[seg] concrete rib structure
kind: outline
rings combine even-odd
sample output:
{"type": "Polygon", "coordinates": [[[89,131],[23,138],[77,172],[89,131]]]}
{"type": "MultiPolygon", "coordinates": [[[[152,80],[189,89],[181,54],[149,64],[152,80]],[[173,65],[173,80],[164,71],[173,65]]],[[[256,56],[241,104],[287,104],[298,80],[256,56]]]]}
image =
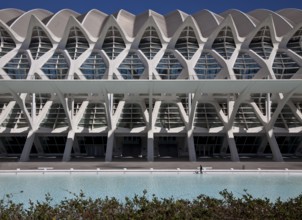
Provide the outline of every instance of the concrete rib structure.
{"type": "Polygon", "coordinates": [[[219,14],[206,10],[190,15],[178,10],[163,16],[151,10],[136,16],[122,9],[112,16],[94,9],[83,15],[67,9],[54,13],[40,9],[25,12],[15,9],[1,9],[0,15],[0,157],[18,156],[22,162],[35,157],[56,156],[67,162],[76,157],[100,157],[100,160],[111,161],[117,158],[132,157],[152,161],[158,158],[187,158],[190,162],[206,157],[228,157],[233,161],[239,161],[241,157],[270,157],[276,161],[283,161],[284,157],[302,157],[302,9],[284,9],[276,12],[261,9],[246,13],[236,10],[229,10],[219,14]]]}

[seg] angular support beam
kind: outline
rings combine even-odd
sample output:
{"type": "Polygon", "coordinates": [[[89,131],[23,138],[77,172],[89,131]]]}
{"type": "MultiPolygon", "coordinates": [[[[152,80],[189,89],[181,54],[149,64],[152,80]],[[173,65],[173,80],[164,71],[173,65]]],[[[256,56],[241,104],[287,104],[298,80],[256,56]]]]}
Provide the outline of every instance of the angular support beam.
{"type": "Polygon", "coordinates": [[[55,90],[56,94],[57,94],[62,105],[68,121],[69,126],[71,130],[75,130],[75,127],[72,119],[73,117],[71,105],[69,98],[65,98],[64,96],[58,88],[56,89],[55,90]]]}
{"type": "Polygon", "coordinates": [[[36,149],[38,153],[38,155],[43,155],[44,153],[44,151],[40,141],[37,135],[34,140],[34,144],[36,149]]]}
{"type": "Polygon", "coordinates": [[[240,161],[236,145],[233,133],[231,130],[228,130],[227,133],[227,137],[230,150],[231,156],[231,160],[237,162],[235,161],[240,161]]]}
{"type": "Polygon", "coordinates": [[[70,161],[71,158],[71,154],[74,141],[75,136],[75,132],[72,130],[71,129],[68,133],[67,137],[67,141],[66,142],[63,156],[63,160],[61,161],[65,162],[70,161]]]}
{"type": "Polygon", "coordinates": [[[150,162],[154,161],[154,135],[152,130],[149,130],[147,136],[147,160],[150,162]]]}
{"type": "Polygon", "coordinates": [[[35,135],[35,131],[31,130],[30,130],[27,136],[27,138],[24,146],[22,152],[20,159],[20,162],[25,162],[29,160],[30,153],[32,148],[33,142],[34,144],[35,135]]]}
{"type": "Polygon", "coordinates": [[[273,160],[278,162],[282,162],[283,160],[282,154],[281,153],[277,142],[274,134],[272,128],[270,131],[269,129],[266,133],[267,138],[270,145],[271,150],[273,155],[273,160]]]}
{"type": "Polygon", "coordinates": [[[189,159],[191,162],[195,162],[196,160],[196,154],[194,140],[193,134],[193,130],[191,129],[187,131],[187,143],[189,155],[189,159]]]}
{"type": "Polygon", "coordinates": [[[267,145],[268,141],[266,137],[265,135],[264,138],[263,136],[260,144],[257,150],[257,155],[263,155],[264,152],[267,145]]]}
{"type": "Polygon", "coordinates": [[[29,125],[30,129],[35,129],[35,127],[34,127],[32,119],[25,105],[25,99],[27,94],[23,93],[19,96],[16,92],[10,91],[10,92],[19,106],[21,110],[22,110],[27,121],[29,125]]]}
{"type": "Polygon", "coordinates": [[[106,150],[105,161],[108,162],[112,161],[113,150],[114,142],[114,130],[110,130],[108,131],[107,142],[107,146],[106,150]]]}
{"type": "Polygon", "coordinates": [[[222,156],[226,156],[228,145],[228,137],[226,136],[224,136],[223,142],[220,149],[220,155],[222,156]]]}
{"type": "Polygon", "coordinates": [[[272,116],[267,126],[267,130],[271,130],[275,123],[277,119],[283,108],[288,101],[295,92],[296,91],[298,87],[297,87],[293,89],[289,92],[290,93],[285,94],[277,106],[277,107],[272,116]]]}
{"type": "Polygon", "coordinates": [[[80,155],[81,151],[80,153],[80,147],[79,146],[77,137],[75,135],[73,146],[74,152],[76,155],[80,155]]]}

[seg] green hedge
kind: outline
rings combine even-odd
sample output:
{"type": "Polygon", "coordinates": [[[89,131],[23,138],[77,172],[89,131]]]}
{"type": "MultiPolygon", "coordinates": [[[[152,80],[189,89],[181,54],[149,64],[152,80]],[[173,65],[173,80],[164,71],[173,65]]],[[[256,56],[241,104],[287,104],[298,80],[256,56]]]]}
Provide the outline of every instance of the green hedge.
{"type": "Polygon", "coordinates": [[[126,197],[122,203],[115,198],[93,199],[85,197],[84,193],[74,194],[73,199],[65,199],[56,205],[52,205],[52,199],[48,193],[43,202],[35,202],[29,201],[29,208],[25,209],[23,204],[15,204],[12,200],[11,194],[0,200],[0,219],[115,219],[204,219],[302,219],[302,195],[283,201],[279,199],[273,202],[266,198],[264,199],[254,198],[246,192],[241,198],[234,197],[232,193],[225,190],[220,193],[221,199],[212,198],[204,195],[199,196],[193,200],[188,200],[168,198],[159,199],[154,194],[151,199],[147,199],[147,193],[145,190],[142,196],[135,196],[131,199],[126,197]]]}

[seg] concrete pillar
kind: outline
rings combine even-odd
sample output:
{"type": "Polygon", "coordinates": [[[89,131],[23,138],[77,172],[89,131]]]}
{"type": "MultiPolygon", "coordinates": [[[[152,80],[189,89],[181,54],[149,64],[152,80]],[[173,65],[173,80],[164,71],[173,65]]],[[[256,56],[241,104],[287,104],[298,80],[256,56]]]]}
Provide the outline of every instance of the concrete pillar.
{"type": "Polygon", "coordinates": [[[38,137],[36,136],[34,140],[34,144],[37,151],[38,155],[43,155],[44,153],[43,147],[42,146],[38,137]]]}
{"type": "Polygon", "coordinates": [[[196,154],[194,141],[193,130],[191,129],[187,131],[187,143],[189,155],[189,159],[191,162],[195,162],[196,160],[196,154]]]}
{"type": "Polygon", "coordinates": [[[20,159],[20,162],[25,162],[29,160],[29,158],[31,150],[35,137],[35,132],[32,130],[29,131],[29,132],[24,146],[22,152],[20,159]]]}
{"type": "Polygon", "coordinates": [[[220,149],[220,155],[222,156],[226,156],[228,145],[228,137],[226,136],[224,136],[223,142],[220,149]]]}
{"type": "Polygon", "coordinates": [[[259,146],[257,151],[257,155],[263,155],[264,152],[268,142],[266,137],[264,136],[262,139],[262,140],[259,146]]]}
{"type": "Polygon", "coordinates": [[[73,146],[74,152],[77,156],[78,155],[82,152],[80,152],[80,147],[79,146],[77,137],[75,136],[73,146]]]}
{"type": "Polygon", "coordinates": [[[148,131],[147,138],[147,160],[151,162],[154,161],[154,135],[152,131],[148,131]]]}
{"type": "Polygon", "coordinates": [[[229,130],[227,133],[227,138],[230,150],[231,156],[231,160],[234,161],[240,161],[236,145],[234,137],[232,130],[229,130]]]}
{"type": "Polygon", "coordinates": [[[282,154],[281,153],[277,142],[274,134],[272,129],[271,129],[266,132],[266,133],[268,141],[270,145],[271,150],[273,155],[273,160],[278,162],[282,162],[283,160],[282,154]]]}
{"type": "Polygon", "coordinates": [[[112,161],[113,148],[114,142],[114,130],[110,130],[108,131],[107,142],[107,146],[106,150],[105,161],[108,162],[112,161]]]}
{"type": "Polygon", "coordinates": [[[71,154],[74,141],[75,136],[75,132],[72,130],[71,129],[68,133],[67,137],[67,141],[66,141],[64,153],[63,158],[63,162],[66,162],[70,160],[71,158],[71,154]]]}

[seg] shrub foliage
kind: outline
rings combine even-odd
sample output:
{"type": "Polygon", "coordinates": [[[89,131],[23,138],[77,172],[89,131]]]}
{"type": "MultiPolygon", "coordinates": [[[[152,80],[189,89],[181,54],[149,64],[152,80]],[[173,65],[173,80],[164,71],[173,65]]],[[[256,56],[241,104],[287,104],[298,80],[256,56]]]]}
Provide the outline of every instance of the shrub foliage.
{"type": "Polygon", "coordinates": [[[76,194],[70,199],[64,199],[59,204],[53,205],[51,196],[47,194],[43,202],[35,202],[29,201],[29,208],[25,209],[23,204],[17,204],[13,202],[11,194],[0,200],[0,219],[96,219],[184,219],[301,219],[302,215],[302,195],[283,201],[279,199],[273,202],[266,198],[262,199],[253,197],[245,191],[244,195],[239,198],[235,197],[230,191],[225,190],[220,192],[221,198],[219,199],[203,195],[199,196],[193,200],[189,200],[169,198],[159,198],[153,195],[151,199],[147,198],[147,193],[145,190],[142,196],[136,195],[132,198],[125,197],[125,201],[121,202],[114,198],[94,199],[86,197],[83,192],[76,194]]]}

